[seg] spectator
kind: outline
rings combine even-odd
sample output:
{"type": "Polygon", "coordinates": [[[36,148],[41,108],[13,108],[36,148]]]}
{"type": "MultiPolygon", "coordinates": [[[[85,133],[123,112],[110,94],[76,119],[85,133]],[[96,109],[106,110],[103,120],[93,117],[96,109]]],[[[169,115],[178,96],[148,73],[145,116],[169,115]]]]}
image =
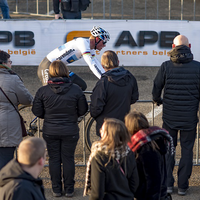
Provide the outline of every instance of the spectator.
{"type": "MultiPolygon", "coordinates": [[[[199,106],[200,92],[200,63],[194,60],[193,59],[193,55],[191,52],[189,43],[188,38],[183,35],[179,35],[174,38],[172,46],[173,49],[169,52],[170,60],[163,63],[162,64],[154,80],[154,84],[152,93],[153,95],[153,100],[159,105],[163,103],[163,128],[165,128],[173,138],[174,146],[177,147],[177,141],[178,131],[180,131],[181,158],[179,163],[178,172],[178,195],[186,195],[187,191],[189,188],[189,179],[191,175],[193,163],[193,149],[194,143],[196,136],[196,128],[198,120],[197,114],[199,106]],[[161,94],[164,87],[163,95],[163,99],[162,101],[161,94]]],[[[174,189],[174,182],[173,171],[175,163],[175,155],[168,155],[167,162],[167,178],[168,192],[172,193],[174,189]]]]}
{"type": "MultiPolygon", "coordinates": [[[[16,148],[22,140],[22,132],[20,118],[13,106],[8,100],[1,90],[0,91],[0,139],[0,169],[6,165],[9,161],[13,159],[14,155],[14,152],[16,148]]],[[[11,66],[12,62],[10,59],[10,55],[6,52],[0,50],[0,86],[1,88],[16,107],[17,108],[19,104],[31,105],[33,98],[29,91],[25,87],[22,81],[18,75],[11,70],[11,66]]]]}
{"type": "MultiPolygon", "coordinates": [[[[38,70],[38,76],[40,80],[41,80],[43,85],[46,85],[48,80],[48,73],[49,67],[51,63],[52,62],[56,60],[60,60],[67,64],[67,65],[73,62],[82,58],[83,57],[89,67],[96,77],[101,78],[101,74],[105,72],[101,65],[95,56],[95,51],[96,49],[100,51],[100,50],[106,46],[107,41],[109,41],[110,37],[109,33],[104,29],[98,26],[94,26],[91,31],[91,35],[89,39],[83,38],[77,38],[70,41],[64,44],[50,52],[41,62],[39,65],[38,70]]],[[[78,76],[72,72],[70,72],[70,77],[73,83],[79,85],[84,91],[87,87],[85,81],[78,76]]]]}
{"type": "Polygon", "coordinates": [[[2,12],[3,18],[4,19],[10,19],[9,11],[9,7],[7,1],[8,0],[0,0],[0,7],[2,12]]]}
{"type": "Polygon", "coordinates": [[[19,146],[18,153],[18,159],[14,159],[9,162],[0,172],[0,200],[20,200],[24,199],[31,200],[45,200],[44,191],[42,180],[38,177],[42,170],[45,163],[46,156],[46,152],[45,150],[46,146],[44,140],[39,138],[29,138],[22,141],[19,146]]]}
{"type": "Polygon", "coordinates": [[[139,181],[138,176],[134,153],[130,149],[127,144],[130,140],[130,136],[123,122],[119,120],[110,118],[111,119],[106,119],[100,131],[101,135],[101,140],[96,142],[92,144],[91,152],[87,166],[86,179],[85,186],[84,195],[90,194],[90,200],[103,199],[111,199],[120,200],[124,199],[129,200],[133,200],[135,192],[138,186],[139,181]]]}
{"type": "Polygon", "coordinates": [[[155,127],[150,127],[148,122],[146,118],[141,112],[134,111],[125,116],[125,123],[128,130],[131,135],[131,142],[127,144],[129,144],[129,146],[136,156],[136,160],[139,177],[139,186],[135,194],[136,200],[164,200],[171,199],[170,195],[167,195],[167,176],[165,156],[167,152],[167,148],[168,142],[171,142],[171,148],[173,153],[173,142],[171,137],[167,131],[158,127],[154,126],[155,127]]]}
{"type": "Polygon", "coordinates": [[[90,3],[90,1],[88,0],[53,0],[53,6],[55,15],[55,19],[63,19],[61,18],[68,19],[81,19],[81,11],[82,11],[86,10],[90,3]],[[59,3],[61,3],[61,7],[62,15],[60,14],[59,3]]]}
{"type": "Polygon", "coordinates": [[[49,170],[52,182],[53,196],[58,197],[62,195],[62,176],[63,178],[64,188],[64,192],[66,197],[72,197],[74,193],[74,182],[75,169],[74,156],[75,150],[79,136],[79,129],[77,121],[79,116],[84,115],[88,109],[88,105],[85,96],[80,88],[76,85],[72,83],[69,78],[69,73],[68,69],[65,64],[61,61],[55,61],[50,64],[49,70],[49,77],[48,85],[41,87],[37,92],[34,99],[32,110],[35,115],[41,118],[44,118],[43,129],[43,137],[47,143],[47,147],[49,158],[49,170]],[[63,175],[61,175],[61,162],[63,165],[63,175]]]}
{"type": "Polygon", "coordinates": [[[97,83],[93,90],[91,97],[90,112],[91,116],[97,121],[96,127],[97,135],[99,135],[99,131],[103,123],[105,118],[116,118],[124,121],[124,116],[128,113],[130,109],[130,105],[134,103],[138,100],[138,88],[137,83],[135,78],[129,71],[124,69],[123,67],[119,67],[119,63],[118,58],[115,52],[111,51],[105,51],[101,58],[101,63],[106,72],[102,74],[101,78],[97,83]]]}

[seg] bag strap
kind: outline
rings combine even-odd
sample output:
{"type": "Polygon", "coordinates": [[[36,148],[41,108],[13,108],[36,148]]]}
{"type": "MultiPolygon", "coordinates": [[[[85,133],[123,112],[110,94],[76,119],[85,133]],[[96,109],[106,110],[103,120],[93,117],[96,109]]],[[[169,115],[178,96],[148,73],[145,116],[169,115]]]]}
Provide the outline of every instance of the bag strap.
{"type": "Polygon", "coordinates": [[[126,171],[127,173],[126,164],[126,156],[125,159],[125,173],[121,166],[119,160],[116,159],[116,160],[118,163],[121,171],[125,176],[126,178],[126,171]]]}
{"type": "Polygon", "coordinates": [[[5,96],[15,109],[19,115],[20,117],[20,113],[19,112],[13,103],[5,93],[1,87],[0,88],[0,89],[5,96]]]}

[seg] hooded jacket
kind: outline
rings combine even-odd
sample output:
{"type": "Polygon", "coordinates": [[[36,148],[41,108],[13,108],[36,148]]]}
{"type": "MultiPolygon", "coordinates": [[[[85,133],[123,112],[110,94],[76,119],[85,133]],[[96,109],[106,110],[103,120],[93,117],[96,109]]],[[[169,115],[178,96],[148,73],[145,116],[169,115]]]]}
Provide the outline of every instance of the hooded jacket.
{"type": "MultiPolygon", "coordinates": [[[[12,105],[1,91],[0,92],[0,147],[15,147],[19,145],[19,144],[22,140],[22,132],[21,127],[20,118],[18,114],[12,105]]],[[[33,100],[33,97],[25,87],[22,81],[17,74],[16,74],[12,71],[0,65],[0,86],[5,93],[12,102],[16,107],[17,109],[19,104],[27,105],[31,105],[33,100]]]]}
{"type": "Polygon", "coordinates": [[[91,116],[96,120],[97,124],[97,133],[104,122],[104,118],[116,118],[123,121],[125,116],[130,110],[130,105],[134,103],[138,100],[139,96],[137,82],[134,76],[127,70],[122,67],[117,67],[106,72],[102,74],[101,78],[97,83],[93,90],[91,97],[90,112],[91,116]]]}
{"type": "Polygon", "coordinates": [[[88,108],[88,105],[85,96],[79,86],[72,84],[69,78],[65,77],[60,77],[58,78],[50,78],[48,84],[48,85],[41,87],[37,92],[34,99],[32,110],[35,115],[39,117],[44,119],[43,128],[43,133],[50,135],[79,135],[79,130],[77,122],[79,116],[81,116],[85,114],[88,108]]]}
{"type": "MultiPolygon", "coordinates": [[[[91,153],[89,160],[91,159],[91,174],[90,172],[91,180],[91,190],[87,192],[90,194],[89,200],[120,200],[124,199],[129,200],[133,200],[135,192],[138,186],[139,181],[136,163],[135,161],[135,157],[134,153],[130,151],[129,147],[127,147],[126,151],[119,151],[120,147],[114,149],[114,153],[110,161],[108,155],[105,153],[106,149],[98,149],[98,143],[92,146],[91,153]]],[[[102,147],[105,148],[105,146],[102,147]]]]}
{"type": "Polygon", "coordinates": [[[154,84],[152,93],[154,101],[158,103],[163,103],[163,120],[171,129],[182,130],[191,130],[195,128],[198,121],[197,112],[199,107],[200,89],[200,62],[193,60],[193,55],[190,50],[190,48],[184,45],[181,45],[176,47],[170,51],[170,60],[163,63],[160,68],[154,80],[154,84]],[[163,87],[164,88],[163,97],[162,101],[161,95],[163,87]]]}
{"type": "Polygon", "coordinates": [[[135,194],[136,200],[159,200],[167,195],[167,190],[166,175],[167,173],[166,168],[165,155],[167,152],[167,141],[171,140],[171,144],[173,144],[172,140],[166,130],[162,129],[158,127],[149,127],[151,128],[141,130],[134,134],[131,138],[131,143],[129,143],[129,147],[133,150],[136,155],[136,160],[139,177],[139,185],[135,194]],[[156,144],[155,150],[150,141],[154,141],[156,144]]]}
{"type": "Polygon", "coordinates": [[[12,159],[0,172],[0,200],[20,200],[24,199],[31,200],[45,200],[43,184],[41,179],[40,178],[36,179],[22,169],[20,165],[17,161],[16,159],[12,159]]]}

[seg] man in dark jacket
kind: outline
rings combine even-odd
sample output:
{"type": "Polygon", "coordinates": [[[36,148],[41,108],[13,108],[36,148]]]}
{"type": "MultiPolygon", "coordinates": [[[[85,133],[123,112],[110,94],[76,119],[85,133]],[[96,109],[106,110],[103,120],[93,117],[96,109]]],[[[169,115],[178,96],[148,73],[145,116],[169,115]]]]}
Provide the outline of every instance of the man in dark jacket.
{"type": "Polygon", "coordinates": [[[81,19],[81,11],[85,11],[89,6],[90,2],[90,0],[53,0],[53,6],[55,15],[55,19],[81,19]],[[62,15],[60,13],[59,3],[61,3],[61,7],[62,15]]]}
{"type": "Polygon", "coordinates": [[[137,82],[135,78],[129,71],[124,69],[123,67],[119,67],[119,63],[118,58],[115,52],[111,51],[105,51],[101,58],[101,63],[106,72],[102,75],[100,79],[97,83],[93,90],[91,97],[90,112],[91,116],[97,121],[96,127],[97,135],[99,135],[99,131],[103,123],[105,118],[115,118],[124,121],[124,116],[128,113],[130,109],[130,105],[137,101],[139,96],[137,82]]]}
{"type": "MultiPolygon", "coordinates": [[[[191,175],[193,163],[193,148],[196,135],[196,128],[198,120],[197,114],[199,106],[200,90],[200,63],[194,60],[193,59],[193,55],[191,52],[189,43],[187,37],[179,35],[174,38],[173,45],[172,44],[173,49],[169,52],[170,56],[170,60],[163,63],[160,68],[155,79],[152,93],[153,97],[153,101],[159,105],[163,103],[163,128],[169,131],[170,134],[173,138],[174,146],[177,147],[177,139],[178,131],[180,131],[181,155],[178,171],[178,195],[185,195],[189,187],[189,183],[188,181],[191,175]],[[162,101],[161,94],[164,87],[163,97],[162,101]]],[[[173,193],[174,181],[173,172],[175,161],[175,157],[169,155],[167,159],[167,168],[168,178],[167,182],[168,186],[168,193],[173,193]]]]}
{"type": "Polygon", "coordinates": [[[45,150],[46,146],[44,140],[39,138],[28,138],[20,143],[18,151],[18,160],[14,159],[9,162],[0,172],[0,200],[20,200],[24,199],[31,200],[45,200],[44,191],[42,180],[38,177],[42,170],[45,163],[46,156],[46,152],[45,150]]]}

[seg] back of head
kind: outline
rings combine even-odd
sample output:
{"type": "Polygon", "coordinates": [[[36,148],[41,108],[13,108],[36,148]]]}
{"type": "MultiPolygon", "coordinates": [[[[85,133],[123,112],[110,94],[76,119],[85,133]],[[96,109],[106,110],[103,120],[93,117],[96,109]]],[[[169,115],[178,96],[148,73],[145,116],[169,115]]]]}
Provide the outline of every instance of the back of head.
{"type": "Polygon", "coordinates": [[[46,145],[45,141],[43,139],[39,138],[32,137],[24,140],[20,143],[18,151],[18,162],[23,165],[25,165],[29,167],[31,167],[35,165],[41,157],[45,157],[45,153],[46,145]]]}
{"type": "Polygon", "coordinates": [[[129,113],[125,116],[125,124],[130,134],[133,135],[139,131],[139,130],[149,128],[149,124],[147,119],[141,112],[133,111],[129,113]]]}
{"type": "Polygon", "coordinates": [[[62,61],[58,60],[54,61],[53,61],[49,67],[49,76],[52,77],[69,77],[69,71],[67,67],[62,61]]]}
{"type": "Polygon", "coordinates": [[[108,150],[112,151],[117,147],[126,146],[126,145],[130,140],[130,134],[129,134],[127,129],[124,123],[121,121],[117,119],[111,118],[107,118],[109,119],[105,119],[104,124],[104,134],[106,134],[106,137],[103,137],[102,142],[103,144],[107,145],[108,149],[108,150]]]}
{"type": "Polygon", "coordinates": [[[101,59],[101,65],[106,69],[110,69],[115,68],[119,66],[119,62],[117,54],[113,51],[109,50],[107,51],[105,51],[102,56],[101,59]]]}
{"type": "Polygon", "coordinates": [[[183,45],[190,47],[188,46],[190,45],[187,37],[183,35],[179,35],[175,37],[173,41],[174,46],[178,46],[183,45]]]}
{"type": "Polygon", "coordinates": [[[0,64],[6,63],[7,61],[10,57],[10,56],[7,52],[0,50],[0,64]]]}

